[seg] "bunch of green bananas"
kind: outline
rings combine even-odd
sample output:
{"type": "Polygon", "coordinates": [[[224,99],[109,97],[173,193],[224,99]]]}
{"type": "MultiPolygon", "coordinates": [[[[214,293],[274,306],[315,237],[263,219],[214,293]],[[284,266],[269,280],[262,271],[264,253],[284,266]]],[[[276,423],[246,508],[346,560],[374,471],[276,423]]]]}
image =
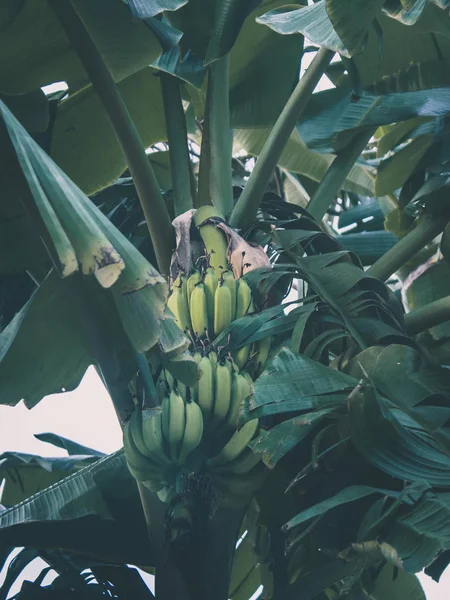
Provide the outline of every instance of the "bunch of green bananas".
{"type": "Polygon", "coordinates": [[[123,427],[123,440],[125,453],[129,469],[134,478],[153,491],[158,492],[170,483],[170,479],[177,468],[185,464],[190,455],[200,444],[203,434],[203,414],[196,402],[186,402],[177,390],[172,390],[163,399],[160,411],[148,416],[139,409],[135,409],[129,421],[123,427]]]}
{"type": "Polygon", "coordinates": [[[194,358],[198,363],[201,375],[198,384],[194,387],[189,387],[174,379],[170,372],[163,370],[160,375],[156,386],[163,404],[167,395],[175,391],[179,393],[186,402],[193,401],[198,404],[203,415],[203,421],[205,430],[213,432],[220,430],[229,435],[235,431],[240,407],[243,400],[250,395],[252,379],[247,372],[239,370],[233,360],[228,357],[220,360],[216,352],[211,350],[207,353],[194,352],[194,358]]]}
{"type": "Polygon", "coordinates": [[[230,358],[219,360],[216,352],[212,351],[202,356],[198,351],[193,356],[198,362],[201,375],[198,385],[194,392],[194,398],[200,407],[204,418],[205,428],[213,432],[220,429],[226,433],[235,431],[240,407],[243,400],[250,395],[252,381],[248,373],[241,372],[230,358]]]}
{"type": "Polygon", "coordinates": [[[266,476],[267,470],[260,461],[260,456],[252,451],[248,445],[258,432],[259,420],[254,419],[246,423],[241,429],[237,430],[228,442],[217,455],[209,459],[206,464],[208,470],[213,480],[215,488],[218,494],[219,503],[230,508],[238,508],[246,505],[255,491],[260,487],[266,476]]]}
{"type": "Polygon", "coordinates": [[[195,218],[198,229],[204,245],[207,268],[196,270],[190,274],[180,274],[172,286],[172,291],[168,301],[168,305],[181,329],[190,331],[195,336],[199,338],[208,337],[211,341],[220,334],[235,319],[255,311],[250,288],[244,279],[235,279],[233,271],[227,257],[227,241],[224,232],[207,220],[213,217],[217,217],[217,213],[212,207],[204,206],[197,210],[195,218]]]}
{"type": "Polygon", "coordinates": [[[175,379],[168,370],[162,370],[156,383],[161,409],[150,416],[137,409],[123,429],[125,453],[131,474],[168,504],[180,493],[180,481],[186,476],[200,479],[205,476],[213,483],[220,504],[233,507],[245,506],[268,472],[258,457],[249,447],[249,443],[257,434],[259,426],[258,418],[246,423],[238,430],[238,417],[242,403],[250,395],[253,378],[260,374],[268,356],[271,343],[270,337],[231,352],[222,347],[216,352],[212,343],[233,321],[255,311],[251,290],[245,278],[235,279],[233,268],[228,262],[228,243],[224,232],[216,224],[217,214],[212,207],[203,207],[195,213],[195,222],[206,250],[202,268],[189,274],[179,274],[172,287],[168,305],[181,329],[187,332],[193,342],[194,355],[199,367],[200,378],[196,386],[187,386],[175,379]]]}
{"type": "Polygon", "coordinates": [[[213,267],[209,266],[203,272],[196,270],[188,277],[182,274],[179,275],[173,285],[168,305],[175,317],[177,323],[182,330],[192,332],[193,336],[201,339],[206,337],[212,340],[231,324],[233,320],[254,312],[254,307],[250,287],[244,279],[235,280],[233,272],[227,269],[223,270],[218,277],[213,267]]]}

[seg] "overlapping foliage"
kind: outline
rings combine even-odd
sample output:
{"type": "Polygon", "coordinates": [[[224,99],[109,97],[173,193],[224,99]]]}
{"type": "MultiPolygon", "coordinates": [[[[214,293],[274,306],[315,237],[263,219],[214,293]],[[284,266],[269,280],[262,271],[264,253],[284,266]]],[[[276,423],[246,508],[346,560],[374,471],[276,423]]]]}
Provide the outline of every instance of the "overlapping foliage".
{"type": "MultiPolygon", "coordinates": [[[[315,93],[286,144],[254,222],[244,236],[266,248],[272,267],[249,272],[247,278],[263,310],[234,322],[220,337],[233,350],[272,336],[270,363],[256,380],[239,416],[241,422],[258,416],[264,429],[252,445],[271,472],[246,514],[232,568],[229,598],[246,600],[263,585],[263,597],[284,599],[348,594],[348,598],[424,598],[415,573],[425,568],[437,580],[450,559],[450,430],[448,302],[448,116],[450,109],[448,66],[450,18],[445,0],[388,1],[321,0],[310,5],[269,0],[251,2],[72,0],[124,98],[153,167],[170,217],[177,217],[172,148],[158,143],[167,141],[161,74],[177,77],[186,120],[192,180],[197,180],[198,144],[207,112],[207,83],[212,66],[229,54],[229,108],[234,137],[233,196],[236,201],[273,125],[288,100],[310,42],[339,53],[325,72],[335,88],[315,93]],[[345,172],[336,159],[338,188],[324,193],[320,183],[335,155],[345,163],[346,152],[366,134],[368,142],[359,160],[345,172]],[[310,217],[318,197],[330,207],[321,225],[310,217]],[[441,224],[434,235],[413,240],[430,220],[441,224]],[[414,249],[399,266],[394,258],[401,242],[414,249]],[[433,315],[426,305],[437,300],[442,313],[433,315]],[[376,278],[382,256],[386,284],[376,278]]],[[[96,364],[113,397],[131,401],[130,379],[152,396],[150,368],[161,363],[182,378],[196,380],[196,367],[186,351],[188,343],[165,309],[168,285],[154,267],[155,254],[123,155],[101,103],[49,3],[8,3],[0,35],[0,145],[5,157],[0,166],[3,193],[0,202],[0,403],[14,405],[23,399],[30,408],[48,394],[76,388],[89,364],[96,364]],[[59,81],[68,83],[65,98],[44,96],[39,87],[59,81]]],[[[125,564],[153,567],[157,563],[148,539],[139,495],[121,451],[108,457],[59,441],[70,453],[65,460],[6,454],[1,457],[0,476],[4,481],[0,524],[1,564],[14,546],[27,547],[10,566],[2,591],[4,597],[23,566],[39,555],[58,572],[61,588],[77,585],[80,594],[88,594],[81,572],[89,567],[99,587],[91,593],[147,594],[140,579],[125,564]]],[[[43,580],[36,580],[33,590],[24,586],[17,598],[34,597],[43,580]]]]}

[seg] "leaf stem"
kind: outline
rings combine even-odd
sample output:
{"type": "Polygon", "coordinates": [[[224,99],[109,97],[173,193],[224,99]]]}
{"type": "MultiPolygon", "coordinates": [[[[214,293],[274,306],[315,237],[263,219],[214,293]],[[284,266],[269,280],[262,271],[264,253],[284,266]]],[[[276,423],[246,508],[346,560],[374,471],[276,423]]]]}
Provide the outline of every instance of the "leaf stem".
{"type": "Polygon", "coordinates": [[[443,231],[450,217],[441,215],[434,216],[425,216],[419,220],[417,226],[400,240],[370,267],[366,273],[369,276],[385,281],[427,244],[443,231]]]}
{"type": "Polygon", "coordinates": [[[232,176],[231,166],[232,160],[232,132],[230,128],[229,99],[229,53],[210,65],[208,77],[208,85],[200,162],[199,187],[198,205],[214,204],[224,216],[228,216],[231,212],[233,205],[232,176]]]}
{"type": "Polygon", "coordinates": [[[187,141],[187,129],[185,117],[183,109],[180,88],[180,83],[178,79],[166,73],[161,73],[160,78],[161,82],[168,140],[170,155],[170,160],[173,194],[175,217],[191,209],[192,207],[190,172],[190,159],[187,141]]]}
{"type": "Polygon", "coordinates": [[[164,274],[168,274],[174,236],[169,215],[160,191],[159,185],[131,116],[101,55],[80,17],[70,0],[49,0],[50,5],[55,13],[81,61],[110,120],[129,167],[139,197],[155,252],[159,269],[164,274]]]}
{"type": "Polygon", "coordinates": [[[289,138],[297,122],[313,93],[316,86],[335,53],[322,47],[317,53],[310,66],[298,83],[272,129],[264,145],[253,170],[241,195],[231,215],[230,225],[235,228],[244,228],[249,226],[255,218],[262,198],[276,165],[289,138]]]}
{"type": "Polygon", "coordinates": [[[311,216],[319,223],[324,216],[340,190],[345,179],[361,154],[367,143],[372,136],[376,128],[371,128],[363,131],[354,136],[350,142],[344,149],[337,153],[336,157],[328,169],[309,202],[306,208],[311,216]]]}
{"type": "Polygon", "coordinates": [[[415,335],[442,323],[450,320],[450,296],[446,296],[427,305],[412,311],[404,316],[405,327],[409,335],[415,335]]]}

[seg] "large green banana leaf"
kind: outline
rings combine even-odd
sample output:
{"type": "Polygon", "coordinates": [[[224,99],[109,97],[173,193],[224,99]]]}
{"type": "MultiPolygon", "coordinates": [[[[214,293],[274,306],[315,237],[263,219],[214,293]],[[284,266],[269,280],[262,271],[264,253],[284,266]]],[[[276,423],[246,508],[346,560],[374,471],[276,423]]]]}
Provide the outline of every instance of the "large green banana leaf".
{"type": "MultiPolygon", "coordinates": [[[[2,26],[2,35],[0,39],[0,91],[11,94],[21,94],[55,82],[63,81],[67,83],[71,92],[76,92],[88,84],[87,76],[77,56],[49,4],[44,0],[37,0],[33,2],[17,3],[18,7],[16,14],[11,13],[2,26]]],[[[99,0],[93,3],[88,0],[75,0],[74,4],[100,51],[115,80],[120,81],[150,64],[162,51],[157,37],[146,25],[135,20],[126,5],[119,1],[99,0]]]]}
{"type": "MultiPolygon", "coordinates": [[[[87,193],[92,193],[113,182],[125,169],[125,162],[108,120],[74,52],[51,10],[43,0],[22,7],[16,18],[7,24],[2,36],[4,62],[0,64],[0,92],[21,93],[57,81],[68,82],[70,95],[61,105],[56,116],[53,133],[52,156],[67,174],[87,193]],[[40,61],[28,59],[37,55],[40,61]]],[[[202,3],[191,3],[168,16],[176,20],[184,34],[183,43],[195,41],[204,44],[204,50],[212,39],[211,56],[219,55],[236,41],[231,53],[231,70],[230,93],[232,122],[239,126],[261,126],[273,123],[295,85],[303,43],[302,37],[283,38],[255,22],[255,16],[261,12],[262,8],[248,16],[239,34],[247,9],[234,2],[219,4],[226,24],[218,17],[216,28],[209,29],[207,13],[202,3]],[[238,24],[227,16],[229,10],[241,13],[238,24]],[[189,35],[190,27],[194,25],[195,35],[189,35]],[[199,21],[196,16],[199,11],[202,17],[199,21]]],[[[130,10],[118,0],[93,4],[84,0],[78,0],[76,6],[117,82],[146,147],[166,139],[160,84],[153,70],[146,67],[154,62],[162,50],[157,36],[149,26],[134,19],[130,10]]],[[[283,3],[278,0],[266,0],[267,8],[283,3]]]]}
{"type": "MultiPolygon", "coordinates": [[[[351,102],[352,90],[345,87],[340,87],[335,89],[323,91],[314,95],[314,101],[308,104],[297,126],[299,134],[310,149],[314,149],[324,152],[332,152],[342,149],[356,132],[366,128],[404,121],[417,117],[442,117],[450,111],[450,88],[439,88],[431,90],[389,94],[380,96],[363,91],[357,102],[351,102]]],[[[417,122],[411,121],[411,128],[417,122]]],[[[430,125],[431,129],[435,121],[430,125]]]]}
{"type": "Polygon", "coordinates": [[[0,455],[0,481],[3,479],[0,503],[8,507],[18,503],[48,487],[72,473],[97,460],[100,457],[88,455],[74,455],[69,457],[47,458],[15,452],[7,452],[0,455]]]}
{"type": "MultiPolygon", "coordinates": [[[[313,151],[308,148],[295,129],[289,139],[277,163],[286,170],[303,175],[315,181],[321,180],[334,159],[333,155],[324,155],[313,151]]],[[[235,129],[234,141],[236,150],[244,149],[250,154],[258,156],[271,130],[266,128],[251,129],[235,129]]],[[[344,190],[358,194],[372,196],[374,192],[374,182],[369,169],[356,163],[341,186],[344,190]]]]}
{"type": "Polygon", "coordinates": [[[315,43],[339,52],[345,57],[352,56],[349,67],[349,75],[356,90],[373,88],[377,93],[408,91],[448,85],[449,81],[446,63],[450,56],[450,16],[433,3],[427,3],[419,20],[411,25],[406,25],[381,13],[381,1],[373,0],[366,2],[322,0],[304,9],[298,9],[292,12],[293,6],[287,7],[288,11],[281,9],[268,12],[260,21],[282,34],[289,35],[300,31],[315,43]],[[376,16],[377,27],[372,23],[376,16]]]}
{"type": "Polygon", "coordinates": [[[20,546],[47,548],[59,548],[65,552],[100,558],[103,562],[126,563],[149,566],[154,559],[151,555],[145,522],[136,485],[127,468],[123,450],[99,460],[16,505],[0,513],[0,544],[7,547],[20,546]]]}

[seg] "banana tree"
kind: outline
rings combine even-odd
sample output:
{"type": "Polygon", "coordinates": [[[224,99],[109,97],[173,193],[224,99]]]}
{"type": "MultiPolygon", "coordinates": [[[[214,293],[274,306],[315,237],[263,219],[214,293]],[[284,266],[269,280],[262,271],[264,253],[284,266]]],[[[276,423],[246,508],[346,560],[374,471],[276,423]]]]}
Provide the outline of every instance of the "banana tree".
{"type": "Polygon", "coordinates": [[[69,457],[62,462],[6,453],[0,461],[4,509],[0,514],[1,564],[15,546],[25,548],[10,565],[0,599],[28,562],[39,555],[59,574],[53,586],[24,585],[17,598],[74,589],[78,596],[153,597],[130,564],[154,574],[157,599],[337,598],[425,598],[415,573],[425,568],[437,580],[450,560],[450,460],[447,328],[450,311],[446,283],[448,244],[446,121],[450,106],[445,70],[450,28],[447,1],[321,0],[315,3],[278,1],[120,0],[43,0],[33,3],[7,3],[0,44],[5,46],[0,67],[1,288],[0,377],[2,403],[12,406],[23,400],[30,410],[46,395],[76,388],[89,365],[94,365],[108,390],[123,431],[124,448],[109,457],[47,434],[43,439],[67,449],[69,457]],[[66,81],[68,94],[45,96],[39,86],[66,81]],[[325,74],[335,89],[313,93],[325,74]],[[305,72],[300,66],[311,50],[316,54],[305,72]]]}

